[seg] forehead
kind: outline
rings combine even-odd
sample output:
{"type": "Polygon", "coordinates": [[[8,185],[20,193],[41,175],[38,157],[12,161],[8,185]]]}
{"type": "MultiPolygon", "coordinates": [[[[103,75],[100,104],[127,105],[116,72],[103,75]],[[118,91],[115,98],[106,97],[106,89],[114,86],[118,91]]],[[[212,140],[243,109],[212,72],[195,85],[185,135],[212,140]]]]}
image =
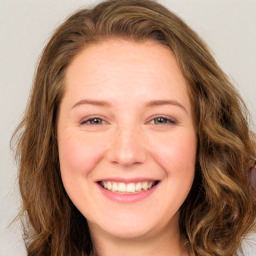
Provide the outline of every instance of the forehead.
{"type": "Polygon", "coordinates": [[[65,80],[67,96],[79,97],[83,94],[87,94],[91,97],[106,97],[113,102],[129,96],[133,96],[133,98],[145,96],[148,97],[168,97],[177,98],[189,104],[186,79],[183,76],[176,59],[170,48],[155,41],[150,40],[138,42],[123,40],[113,39],[87,46],[74,58],[67,70],[65,80]]]}

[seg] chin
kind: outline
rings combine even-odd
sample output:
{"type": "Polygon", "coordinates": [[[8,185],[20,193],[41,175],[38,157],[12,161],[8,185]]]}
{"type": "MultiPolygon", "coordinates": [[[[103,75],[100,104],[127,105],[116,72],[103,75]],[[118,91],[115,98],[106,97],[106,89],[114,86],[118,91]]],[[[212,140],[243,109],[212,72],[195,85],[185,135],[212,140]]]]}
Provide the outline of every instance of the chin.
{"type": "Polygon", "coordinates": [[[108,227],[104,228],[105,234],[106,232],[109,236],[114,237],[118,239],[132,239],[130,240],[136,239],[145,238],[151,235],[151,229],[147,228],[139,227],[134,227],[136,228],[130,227],[128,228],[120,226],[121,227],[108,227]]]}
{"type": "Polygon", "coordinates": [[[143,226],[138,223],[137,225],[130,225],[128,228],[127,225],[121,225],[118,227],[113,227],[108,230],[111,235],[121,239],[131,239],[143,237],[147,236],[152,232],[152,228],[143,226]]]}
{"type": "Polygon", "coordinates": [[[124,216],[119,216],[119,218],[112,218],[113,221],[104,220],[106,221],[102,221],[93,225],[88,224],[93,228],[89,230],[97,230],[101,233],[104,233],[110,236],[121,239],[144,239],[152,237],[160,233],[162,229],[169,225],[168,223],[164,223],[159,220],[158,222],[155,216],[149,216],[152,218],[145,218],[145,215],[140,218],[137,216],[132,216],[121,218],[124,216]],[[95,229],[95,227],[96,226],[99,228],[95,229]]]}

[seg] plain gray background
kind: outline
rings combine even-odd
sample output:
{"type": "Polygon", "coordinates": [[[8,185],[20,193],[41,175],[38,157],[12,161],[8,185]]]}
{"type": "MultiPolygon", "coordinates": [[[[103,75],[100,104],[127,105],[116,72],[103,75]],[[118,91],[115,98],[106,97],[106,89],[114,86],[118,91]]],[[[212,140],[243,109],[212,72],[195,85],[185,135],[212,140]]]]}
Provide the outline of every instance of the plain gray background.
{"type": "MultiPolygon", "coordinates": [[[[1,106],[0,111],[1,122],[0,129],[0,207],[0,256],[26,256],[22,239],[20,223],[16,222],[10,226],[8,225],[18,212],[20,203],[17,184],[17,167],[13,160],[13,154],[8,146],[13,131],[21,119],[29,95],[35,68],[42,50],[56,27],[72,12],[78,8],[85,6],[90,6],[100,1],[86,0],[0,0],[0,102],[1,106]]],[[[239,90],[247,104],[256,123],[256,28],[256,0],[160,0],[159,2],[165,5],[180,16],[204,39],[211,49],[214,56],[219,64],[228,75],[233,83],[239,90]]],[[[255,126],[251,126],[255,132],[255,126]]]]}

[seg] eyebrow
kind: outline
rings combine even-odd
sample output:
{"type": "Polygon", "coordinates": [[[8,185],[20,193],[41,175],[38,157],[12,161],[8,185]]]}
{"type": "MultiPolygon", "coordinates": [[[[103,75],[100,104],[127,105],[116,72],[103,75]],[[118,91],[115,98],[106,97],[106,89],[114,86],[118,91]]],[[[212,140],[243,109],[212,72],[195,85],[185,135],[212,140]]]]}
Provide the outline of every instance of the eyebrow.
{"type": "Polygon", "coordinates": [[[152,100],[154,101],[150,101],[146,103],[146,107],[151,107],[165,105],[171,105],[179,107],[187,113],[188,113],[188,111],[181,103],[176,100],[152,100]]]}
{"type": "Polygon", "coordinates": [[[83,99],[72,106],[72,109],[78,106],[86,104],[98,106],[109,107],[112,105],[109,102],[101,100],[95,100],[87,99],[83,99]]]}
{"type": "MultiPolygon", "coordinates": [[[[179,107],[187,113],[188,113],[187,109],[179,102],[175,100],[152,100],[148,102],[145,105],[146,108],[158,106],[165,105],[171,105],[179,107]]],[[[98,106],[107,107],[111,107],[112,105],[111,103],[103,100],[96,100],[88,99],[85,99],[81,100],[72,106],[72,109],[78,106],[82,105],[86,105],[86,104],[98,106]]]]}

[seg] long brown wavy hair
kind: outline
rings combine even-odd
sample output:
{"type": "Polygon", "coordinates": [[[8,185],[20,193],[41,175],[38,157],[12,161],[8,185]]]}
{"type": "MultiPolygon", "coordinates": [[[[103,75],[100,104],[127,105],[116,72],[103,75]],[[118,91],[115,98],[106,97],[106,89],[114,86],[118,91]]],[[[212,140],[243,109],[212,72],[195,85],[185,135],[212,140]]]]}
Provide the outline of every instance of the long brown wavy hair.
{"type": "Polygon", "coordinates": [[[188,84],[188,90],[193,108],[198,140],[196,171],[195,179],[190,193],[181,208],[179,221],[181,234],[186,240],[190,255],[197,256],[217,255],[222,256],[234,255],[241,243],[242,238],[254,229],[256,220],[256,197],[248,179],[249,170],[256,158],[255,145],[255,136],[249,129],[247,109],[239,95],[215,61],[204,42],[177,16],[158,3],[148,0],[111,0],[100,3],[93,8],[80,10],[73,14],[57,29],[44,50],[36,73],[30,99],[23,119],[14,135],[17,140],[16,156],[19,162],[19,185],[23,202],[20,216],[23,220],[25,242],[29,256],[66,256],[91,255],[93,246],[86,220],[71,202],[64,189],[60,176],[56,128],[59,106],[65,91],[65,71],[74,57],[86,46],[110,38],[120,38],[137,42],[151,39],[168,46],[175,55],[181,70],[188,84]]]}

